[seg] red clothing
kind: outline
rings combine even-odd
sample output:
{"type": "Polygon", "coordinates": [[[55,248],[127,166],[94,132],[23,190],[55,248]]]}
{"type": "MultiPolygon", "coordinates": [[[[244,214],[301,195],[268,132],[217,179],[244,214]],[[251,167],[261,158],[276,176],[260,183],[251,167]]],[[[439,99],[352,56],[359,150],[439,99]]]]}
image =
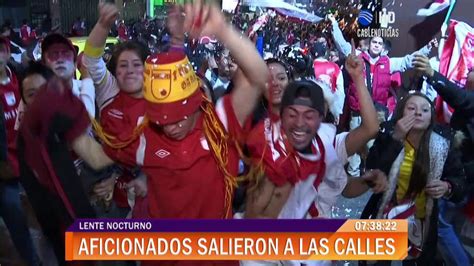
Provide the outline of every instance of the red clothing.
{"type": "MultiPolygon", "coordinates": [[[[217,167],[213,157],[203,144],[204,138],[202,128],[202,114],[193,131],[182,141],[172,141],[150,129],[145,132],[145,136],[152,136],[153,142],[147,143],[145,154],[145,169],[149,177],[148,202],[152,218],[187,218],[214,219],[223,217],[225,212],[224,203],[224,177],[217,167]],[[167,149],[172,152],[165,157],[167,149]]],[[[235,266],[240,264],[236,261],[142,261],[142,266],[235,266]]],[[[222,119],[226,115],[228,123],[228,131],[235,132],[240,128],[233,111],[229,97],[223,97],[224,109],[216,109],[223,123],[226,119],[222,119]]],[[[237,175],[238,163],[238,154],[234,147],[229,147],[229,154],[228,169],[233,175],[237,175]]],[[[232,217],[229,212],[226,217],[232,217]]]]}
{"type": "Polygon", "coordinates": [[[127,28],[124,24],[120,24],[118,28],[118,36],[120,40],[127,40],[128,38],[127,28]]]}
{"type": "Polygon", "coordinates": [[[73,94],[71,89],[64,87],[59,80],[53,80],[48,82],[47,87],[41,89],[35,97],[35,101],[28,107],[28,112],[25,113],[20,127],[20,135],[25,146],[23,157],[28,167],[31,169],[39,183],[47,189],[60,197],[71,218],[76,218],[77,208],[72,207],[79,203],[70,200],[71,194],[64,190],[63,184],[61,184],[61,176],[57,176],[53,163],[48,152],[47,139],[54,125],[57,134],[60,134],[69,143],[81,135],[85,133],[90,124],[90,120],[83,103],[73,94]],[[63,120],[58,122],[61,117],[63,120]]]}
{"type": "MultiPolygon", "coordinates": [[[[138,149],[130,146],[126,148],[127,152],[122,153],[120,158],[115,157],[114,154],[109,154],[114,160],[118,159],[122,162],[129,163],[136,160],[136,164],[141,165],[147,176],[149,213],[152,218],[214,219],[231,218],[231,213],[225,213],[225,187],[224,176],[217,166],[214,158],[209,149],[203,130],[203,113],[196,122],[196,126],[185,139],[178,141],[169,139],[155,127],[151,125],[144,130],[138,149]],[[130,158],[124,158],[125,153],[130,158]]],[[[216,110],[222,123],[227,126],[227,131],[232,135],[241,134],[241,128],[235,116],[230,99],[227,95],[217,105],[216,110]]],[[[227,169],[232,175],[236,176],[238,172],[238,163],[239,155],[237,150],[230,141],[228,148],[228,160],[227,169]]]]}
{"type": "MultiPolygon", "coordinates": [[[[139,124],[139,120],[143,119],[145,112],[145,100],[134,98],[125,93],[120,91],[113,99],[110,103],[105,105],[100,114],[100,122],[103,129],[106,133],[117,138],[117,142],[123,142],[129,139],[132,134],[133,130],[139,124]]],[[[106,145],[104,147],[106,153],[111,155],[118,161],[124,164],[128,167],[132,168],[136,166],[135,152],[139,144],[139,138],[123,149],[114,149],[106,145]]]]}
{"type": "MultiPolygon", "coordinates": [[[[371,65],[372,87],[372,91],[371,95],[373,100],[383,105],[383,106],[387,106],[387,102],[391,86],[390,62],[389,57],[385,56],[381,56],[375,64],[371,65]]],[[[357,92],[357,90],[352,80],[349,86],[348,97],[350,109],[353,111],[359,111],[360,109],[357,92]]],[[[364,62],[370,62],[370,56],[364,52],[359,55],[364,62]]],[[[366,71],[364,66],[364,77],[366,71]]]]}
{"type": "Polygon", "coordinates": [[[4,111],[5,124],[7,140],[7,147],[8,151],[7,156],[8,161],[12,167],[15,176],[19,176],[19,170],[17,154],[17,148],[16,144],[17,136],[18,132],[14,129],[17,116],[18,116],[18,108],[20,101],[19,83],[14,73],[7,67],[7,74],[10,78],[10,82],[5,85],[0,85],[0,96],[2,103],[4,111]]]}
{"type": "MultiPolygon", "coordinates": [[[[100,122],[103,129],[106,133],[116,137],[121,142],[125,141],[131,136],[134,129],[139,124],[145,113],[145,100],[134,98],[121,91],[113,99],[111,103],[107,104],[101,111],[100,116],[100,122]]],[[[114,194],[114,201],[121,207],[128,207],[127,191],[124,185],[132,180],[133,177],[129,171],[127,169],[119,178],[115,187],[114,194]]],[[[124,162],[123,158],[131,158],[136,155],[132,151],[138,149],[139,139],[129,144],[130,148],[124,149],[115,149],[105,144],[103,146],[106,153],[113,154],[113,158],[119,158],[119,161],[124,162]],[[130,155],[126,152],[131,152],[130,155]]],[[[135,161],[128,161],[125,166],[130,169],[135,166],[135,161]]]]}
{"type": "Polygon", "coordinates": [[[79,178],[66,169],[75,170],[71,161],[58,161],[54,154],[62,153],[58,148],[61,144],[55,143],[54,153],[48,150],[51,146],[48,136],[52,133],[62,136],[69,143],[85,132],[90,124],[89,116],[81,100],[72,94],[72,90],[68,88],[61,89],[60,81],[54,80],[49,82],[46,88],[41,88],[23,118],[19,132],[20,149],[24,173],[21,177],[23,185],[27,193],[39,222],[45,233],[52,244],[60,265],[93,265],[93,262],[64,262],[64,252],[58,252],[64,249],[64,241],[65,232],[76,218],[93,218],[95,214],[86,197],[86,193],[80,189],[82,185],[79,178]]]}
{"type": "Polygon", "coordinates": [[[313,66],[316,78],[321,80],[325,82],[331,86],[331,89],[334,93],[337,89],[337,79],[341,71],[338,65],[332,62],[328,61],[322,61],[316,60],[313,62],[313,66]]]}
{"type": "Polygon", "coordinates": [[[31,28],[26,24],[25,24],[21,26],[20,31],[20,37],[25,45],[27,45],[28,44],[30,40],[31,28]]]}
{"type": "MultiPolygon", "coordinates": [[[[268,118],[255,126],[250,133],[246,144],[252,159],[256,163],[262,161],[265,171],[265,175],[271,182],[277,186],[282,186],[289,182],[292,186],[300,181],[305,180],[312,174],[316,174],[319,178],[315,182],[315,189],[320,183],[324,175],[326,166],[323,160],[310,160],[294,150],[288,142],[286,136],[281,130],[276,134],[278,139],[272,142],[268,141],[267,136],[270,126],[280,126],[280,124],[275,125],[271,125],[268,118]]],[[[325,149],[318,135],[316,137],[311,146],[313,154],[317,154],[324,159],[325,149]]]]}

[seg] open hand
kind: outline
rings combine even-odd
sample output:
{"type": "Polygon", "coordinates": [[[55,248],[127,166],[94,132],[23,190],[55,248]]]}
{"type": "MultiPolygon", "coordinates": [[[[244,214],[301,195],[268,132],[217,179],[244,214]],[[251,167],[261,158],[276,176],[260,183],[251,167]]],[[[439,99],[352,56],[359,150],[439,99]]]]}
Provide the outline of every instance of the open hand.
{"type": "Polygon", "coordinates": [[[202,36],[216,36],[223,31],[223,27],[227,24],[223,14],[216,5],[206,3],[202,0],[197,0],[192,3],[186,3],[184,6],[185,15],[184,24],[184,30],[188,33],[191,38],[198,38],[202,36]]]}

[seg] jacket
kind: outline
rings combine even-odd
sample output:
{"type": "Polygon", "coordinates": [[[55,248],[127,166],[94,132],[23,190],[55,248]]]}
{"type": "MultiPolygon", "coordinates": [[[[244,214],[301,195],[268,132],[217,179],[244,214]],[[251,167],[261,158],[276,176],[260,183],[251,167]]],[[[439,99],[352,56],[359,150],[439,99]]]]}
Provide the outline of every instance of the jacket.
{"type": "MultiPolygon", "coordinates": [[[[389,97],[391,85],[390,60],[387,56],[381,56],[379,60],[372,67],[372,85],[369,91],[374,101],[384,106],[387,106],[387,102],[389,97]]],[[[360,109],[357,91],[355,84],[351,81],[349,88],[349,99],[350,110],[358,112],[360,109]]],[[[365,63],[370,65],[370,58],[366,53],[362,53],[359,55],[365,63]]],[[[364,67],[364,76],[367,76],[366,71],[364,67]]]]}
{"type": "MultiPolygon", "coordinates": [[[[389,189],[383,193],[376,194],[372,195],[364,209],[361,218],[364,219],[372,218],[379,219],[381,211],[387,207],[387,203],[393,196],[396,190],[397,181],[400,167],[404,157],[404,144],[392,138],[394,127],[394,122],[390,121],[383,124],[373,146],[370,151],[367,161],[367,169],[380,169],[388,176],[389,189]]],[[[465,175],[459,151],[453,147],[454,131],[446,128],[435,126],[431,135],[430,142],[430,172],[428,175],[428,180],[435,180],[440,179],[449,182],[452,186],[452,192],[449,198],[450,201],[457,202],[461,201],[464,196],[465,175]]],[[[416,260],[419,265],[433,265],[433,260],[435,256],[437,240],[438,205],[437,200],[427,196],[426,205],[425,204],[427,219],[423,220],[425,231],[422,248],[422,253],[416,260]]]]}
{"type": "Polygon", "coordinates": [[[454,110],[450,124],[453,129],[462,131],[466,139],[463,140],[460,149],[462,153],[462,160],[464,164],[467,177],[470,180],[471,188],[472,189],[474,178],[474,153],[471,152],[474,150],[474,93],[461,88],[439,73],[435,71],[433,77],[427,79],[428,83],[432,86],[448,105],[450,105],[454,110]]]}

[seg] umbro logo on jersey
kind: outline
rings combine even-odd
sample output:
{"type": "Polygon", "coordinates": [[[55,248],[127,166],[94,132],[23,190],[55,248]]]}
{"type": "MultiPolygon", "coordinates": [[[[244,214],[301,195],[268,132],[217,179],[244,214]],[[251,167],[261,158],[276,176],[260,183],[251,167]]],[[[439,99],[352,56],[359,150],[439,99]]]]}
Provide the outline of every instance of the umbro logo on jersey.
{"type": "Polygon", "coordinates": [[[170,152],[167,151],[163,149],[158,150],[155,154],[156,155],[160,158],[162,158],[162,159],[170,155],[170,152]]]}

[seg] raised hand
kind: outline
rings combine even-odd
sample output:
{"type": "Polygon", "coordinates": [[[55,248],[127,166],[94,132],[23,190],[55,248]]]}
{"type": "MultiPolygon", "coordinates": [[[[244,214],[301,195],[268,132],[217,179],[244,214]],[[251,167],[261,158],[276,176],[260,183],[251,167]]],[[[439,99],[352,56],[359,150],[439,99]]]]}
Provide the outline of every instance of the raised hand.
{"type": "Polygon", "coordinates": [[[352,38],[351,43],[352,48],[351,53],[347,58],[346,63],[345,65],[348,72],[353,80],[357,79],[364,78],[364,74],[363,72],[364,68],[364,64],[362,60],[357,56],[355,44],[353,39],[352,38]]]}
{"type": "Polygon", "coordinates": [[[410,131],[414,124],[415,120],[415,115],[411,114],[401,118],[401,119],[397,121],[394,132],[392,136],[395,139],[400,141],[404,141],[409,131],[410,131]]]}
{"type": "Polygon", "coordinates": [[[332,23],[337,23],[337,21],[334,15],[330,13],[330,14],[327,15],[326,18],[328,20],[332,23]]]}
{"type": "Polygon", "coordinates": [[[184,30],[188,33],[191,38],[198,38],[202,36],[218,36],[222,31],[223,27],[227,25],[223,14],[216,5],[211,4],[201,0],[197,0],[192,3],[186,3],[184,6],[185,15],[184,24],[184,30]]]}
{"type": "Polygon", "coordinates": [[[434,75],[434,71],[431,67],[428,57],[418,54],[416,55],[415,55],[412,61],[412,64],[415,70],[419,71],[422,74],[428,77],[432,77],[434,75]]]}
{"type": "Polygon", "coordinates": [[[102,25],[104,28],[109,29],[113,26],[117,18],[118,18],[119,12],[115,4],[109,3],[100,2],[99,5],[99,17],[98,24],[102,25]]]}

